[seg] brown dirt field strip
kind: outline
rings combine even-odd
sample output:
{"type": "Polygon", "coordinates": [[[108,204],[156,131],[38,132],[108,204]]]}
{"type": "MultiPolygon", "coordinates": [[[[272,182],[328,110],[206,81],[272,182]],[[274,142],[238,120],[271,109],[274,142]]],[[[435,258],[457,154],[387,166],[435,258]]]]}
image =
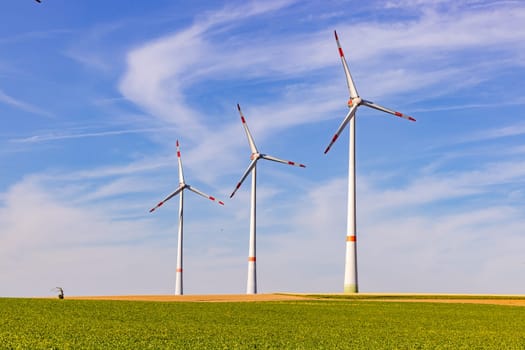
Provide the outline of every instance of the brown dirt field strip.
{"type": "Polygon", "coordinates": [[[185,295],[181,296],[169,295],[136,295],[114,296],[77,296],[67,297],[67,299],[86,300],[116,300],[139,301],[176,302],[253,302],[276,301],[312,300],[351,301],[367,301],[390,302],[410,302],[433,303],[454,303],[477,304],[505,305],[508,306],[525,306],[525,299],[499,298],[490,299],[484,298],[477,299],[447,298],[443,299],[439,298],[434,299],[430,298],[388,298],[337,299],[317,298],[312,296],[285,294],[259,294],[253,295],[237,294],[235,295],[185,295]]]}
{"type": "Polygon", "coordinates": [[[525,306],[525,300],[509,299],[376,299],[374,300],[367,300],[370,301],[395,302],[417,302],[440,303],[454,303],[477,304],[503,305],[510,306],[525,306]]]}
{"type": "Polygon", "coordinates": [[[67,297],[67,299],[88,300],[117,300],[140,301],[151,301],[174,302],[247,302],[270,301],[282,301],[305,300],[311,300],[312,298],[304,296],[273,294],[266,294],[246,295],[184,295],[180,296],[170,295],[138,295],[116,296],[79,296],[67,297]]]}

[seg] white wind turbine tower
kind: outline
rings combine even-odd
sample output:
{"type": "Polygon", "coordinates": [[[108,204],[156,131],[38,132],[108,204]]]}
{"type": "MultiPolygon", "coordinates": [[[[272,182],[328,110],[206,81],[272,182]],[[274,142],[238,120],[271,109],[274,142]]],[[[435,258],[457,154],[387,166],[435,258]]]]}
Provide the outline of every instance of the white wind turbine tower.
{"type": "Polygon", "coordinates": [[[401,113],[378,105],[370,101],[362,99],[359,95],[355,86],[336,32],[334,31],[336,41],[345,73],[350,96],[348,103],[349,111],[337,130],[328,146],[324,152],[326,154],[330,149],[348,123],[350,123],[349,162],[348,191],[347,226],[345,267],[344,284],[344,293],[358,293],[357,265],[356,236],[356,179],[355,156],[355,120],[354,116],[359,106],[365,106],[397,116],[412,121],[416,119],[401,113]]]}
{"type": "Polygon", "coordinates": [[[175,295],[183,295],[183,191],[187,189],[203,197],[218,202],[221,206],[225,203],[200,191],[194,187],[185,183],[183,173],[180,149],[178,139],[176,142],[178,163],[179,185],[177,189],[154,207],[155,208],[150,209],[150,213],[154,211],[177,194],[180,194],[179,199],[179,212],[178,235],[177,267],[176,268],[176,280],[175,295]]]}
{"type": "Polygon", "coordinates": [[[256,263],[256,166],[259,159],[264,159],[304,168],[305,165],[281,159],[268,155],[260,153],[256,146],[253,138],[249,130],[245,119],[243,115],[239,104],[236,104],[241,118],[242,124],[246,134],[251,151],[251,162],[238,183],[235,189],[230,196],[231,199],[251,171],[252,176],[251,193],[250,226],[249,252],[248,261],[247,294],[257,294],[256,263]]]}

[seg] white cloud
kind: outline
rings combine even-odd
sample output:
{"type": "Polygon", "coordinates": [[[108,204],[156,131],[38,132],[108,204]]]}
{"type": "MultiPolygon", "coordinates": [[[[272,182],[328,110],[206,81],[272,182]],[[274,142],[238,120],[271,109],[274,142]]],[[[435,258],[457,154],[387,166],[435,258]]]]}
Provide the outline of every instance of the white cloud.
{"type": "Polygon", "coordinates": [[[42,30],[23,33],[7,37],[0,38],[0,44],[21,42],[25,41],[42,40],[54,38],[58,35],[63,34],[68,34],[72,31],[65,29],[53,29],[49,30],[42,31],[42,30]]]}
{"type": "MultiPolygon", "coordinates": [[[[204,38],[206,31],[219,25],[225,25],[236,20],[241,20],[257,15],[276,10],[291,3],[293,1],[272,1],[264,4],[256,3],[251,3],[233,8],[228,7],[220,11],[209,13],[187,29],[172,35],[158,39],[135,49],[128,54],[128,69],[121,82],[120,89],[124,96],[165,121],[173,123],[194,134],[200,134],[207,131],[203,124],[201,116],[195,111],[186,105],[184,92],[193,76],[198,75],[203,68],[206,72],[209,66],[213,66],[213,62],[221,62],[222,68],[226,63],[230,68],[233,62],[224,60],[213,54],[215,50],[210,42],[204,38]]],[[[206,79],[210,78],[209,74],[205,74],[206,79]]]]}
{"type": "Polygon", "coordinates": [[[521,234],[520,226],[524,224],[523,211],[514,208],[486,205],[484,209],[466,208],[455,208],[453,213],[437,213],[433,211],[420,215],[412,215],[408,214],[379,222],[362,219],[360,246],[363,283],[369,291],[420,292],[518,293],[525,286],[510,279],[506,280],[501,276],[520,275],[524,266],[516,262],[522,260],[522,254],[516,249],[510,248],[513,244],[522,245],[525,239],[521,234]],[[503,258],[512,263],[504,267],[502,263],[503,258]]]}
{"type": "Polygon", "coordinates": [[[173,251],[172,242],[165,244],[172,238],[157,234],[152,221],[139,218],[120,220],[112,216],[113,211],[108,209],[108,203],[96,207],[74,204],[73,196],[56,189],[48,191],[49,186],[32,176],[13,186],[2,198],[3,204],[0,208],[0,236],[2,243],[0,250],[0,268],[2,279],[0,286],[0,295],[11,295],[40,296],[50,294],[49,289],[58,285],[64,287],[68,294],[104,294],[134,292],[169,292],[169,284],[163,282],[168,280],[173,251]]]}
{"type": "Polygon", "coordinates": [[[484,130],[477,133],[464,138],[460,141],[465,142],[470,142],[490,140],[507,137],[525,135],[525,123],[519,121],[517,124],[500,127],[494,129],[484,130]]]}
{"type": "Polygon", "coordinates": [[[150,128],[134,129],[112,130],[108,131],[88,132],[64,133],[63,130],[54,132],[37,135],[29,136],[31,137],[13,139],[11,142],[22,143],[36,143],[43,142],[56,141],[70,139],[88,138],[99,137],[115,136],[117,135],[153,133],[159,133],[167,130],[167,128],[150,128]]]}
{"type": "MultiPolygon", "coordinates": [[[[207,124],[208,116],[188,105],[187,96],[196,85],[212,79],[262,79],[266,80],[294,78],[329,67],[335,67],[332,76],[344,81],[336,55],[335,45],[330,39],[330,30],[323,30],[312,33],[285,35],[270,38],[256,37],[245,43],[237,36],[221,41],[222,30],[228,31],[230,25],[241,25],[246,18],[274,8],[269,9],[241,9],[237,11],[226,10],[208,14],[189,28],[138,47],[128,54],[128,69],[121,81],[120,88],[124,96],[162,120],[176,125],[182,134],[195,141],[205,139],[213,134],[229,134],[230,127],[226,125],[219,133],[213,125],[207,124]],[[255,39],[258,45],[252,45],[255,39]]],[[[428,96],[431,87],[438,96],[459,88],[478,84],[486,78],[478,73],[482,70],[497,68],[491,63],[479,62],[465,66],[454,66],[449,57],[466,49],[518,51],[525,33],[521,24],[525,16],[525,11],[507,7],[503,8],[456,13],[425,13],[413,21],[390,23],[362,23],[340,26],[340,36],[350,61],[359,67],[367,66],[355,73],[358,86],[369,98],[425,90],[428,96]],[[435,70],[420,67],[425,61],[437,63],[435,70]],[[352,45],[352,38],[363,38],[358,46],[352,45]],[[394,53],[396,61],[388,60],[394,53]]],[[[335,89],[333,80],[316,79],[315,84],[289,85],[295,91],[293,96],[277,99],[269,116],[276,115],[275,120],[288,122],[283,127],[315,121],[308,116],[324,116],[335,106],[334,91],[340,91],[343,97],[344,88],[335,89]],[[311,93],[312,86],[321,97],[311,93]],[[309,109],[316,113],[304,113],[309,109]],[[286,114],[287,118],[277,117],[286,114]]],[[[411,96],[413,102],[419,97],[411,96]]]]}
{"type": "Polygon", "coordinates": [[[15,108],[19,109],[23,111],[47,117],[52,117],[52,114],[37,107],[29,103],[22,101],[11,96],[0,90],[0,103],[3,103],[15,108]]]}
{"type": "Polygon", "coordinates": [[[138,160],[122,165],[114,165],[72,172],[56,174],[41,175],[53,179],[59,179],[64,181],[92,179],[128,175],[135,175],[145,172],[149,172],[163,168],[173,167],[175,170],[176,162],[175,154],[170,156],[151,156],[146,159],[142,158],[138,160]]]}
{"type": "MultiPolygon", "coordinates": [[[[166,207],[149,220],[141,218],[146,209],[136,205],[144,201],[131,192],[126,194],[128,187],[141,187],[141,179],[121,171],[110,171],[115,178],[94,186],[87,192],[82,188],[57,187],[48,176],[28,177],[3,193],[0,211],[0,230],[1,234],[0,263],[3,279],[0,295],[49,295],[48,287],[63,286],[68,294],[171,293],[173,287],[175,252],[176,205],[166,207]],[[122,194],[136,196],[133,200],[98,201],[122,194]],[[123,217],[118,215],[124,205],[136,214],[123,217]]],[[[523,208],[506,205],[504,200],[443,207],[436,211],[433,205],[444,199],[465,200],[474,187],[490,196],[500,191],[491,185],[521,181],[525,176],[522,165],[504,161],[496,164],[481,164],[473,169],[457,172],[446,181],[438,169],[427,171],[425,179],[409,178],[403,188],[394,184],[385,185],[382,178],[360,176],[358,202],[359,267],[362,291],[517,293],[523,284],[500,277],[507,271],[519,275],[523,258],[518,247],[525,243],[521,230],[525,226],[523,208]],[[495,281],[488,285],[483,281],[495,281]]],[[[259,187],[258,265],[260,291],[337,292],[341,290],[346,222],[346,177],[311,184],[295,182],[287,193],[263,180],[259,187]]],[[[186,196],[186,292],[191,293],[242,293],[245,287],[249,189],[245,189],[224,207],[209,205],[196,196],[186,196]],[[205,214],[208,220],[197,220],[205,214]]]]}
{"type": "MultiPolygon", "coordinates": [[[[382,184],[371,181],[364,187],[359,187],[358,208],[358,249],[361,290],[371,292],[428,292],[519,293],[525,286],[522,282],[506,279],[501,276],[519,275],[523,268],[523,256],[518,247],[525,241],[522,231],[525,221],[524,208],[491,202],[442,207],[438,210],[433,206],[443,198],[437,195],[428,196],[425,186],[412,185],[413,179],[406,188],[393,188],[397,194],[398,201],[392,200],[391,205],[384,205],[375,194],[384,191],[382,184]],[[412,198],[418,194],[424,198],[420,201],[406,201],[402,198],[412,198]],[[414,211],[415,202],[420,206],[414,211]]],[[[314,188],[294,198],[294,203],[284,207],[277,203],[273,216],[265,217],[265,221],[280,220],[280,225],[260,230],[258,241],[258,259],[260,288],[265,291],[340,292],[342,288],[344,251],[346,230],[346,178],[339,178],[316,184],[314,188]]],[[[427,183],[440,182],[439,174],[434,174],[434,179],[428,179],[427,183]]],[[[458,200],[468,198],[468,194],[454,193],[458,200]]],[[[499,190],[485,189],[489,196],[499,190]]],[[[472,175],[468,172],[459,176],[465,178],[472,175]]]]}
{"type": "Polygon", "coordinates": [[[139,177],[135,175],[136,176],[122,176],[101,186],[94,191],[87,193],[83,198],[84,201],[90,201],[110,198],[121,195],[127,195],[135,193],[146,193],[144,192],[154,193],[158,188],[157,184],[150,182],[146,182],[144,178],[139,177]]]}

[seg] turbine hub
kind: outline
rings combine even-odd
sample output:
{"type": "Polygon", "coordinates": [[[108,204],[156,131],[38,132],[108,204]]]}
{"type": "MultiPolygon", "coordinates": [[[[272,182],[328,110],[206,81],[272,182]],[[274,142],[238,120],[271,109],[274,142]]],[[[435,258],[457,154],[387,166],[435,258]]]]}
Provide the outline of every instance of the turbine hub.
{"type": "Polygon", "coordinates": [[[360,97],[356,97],[354,98],[350,98],[348,101],[348,107],[351,108],[355,105],[356,105],[356,106],[360,104],[362,100],[360,97]]]}
{"type": "Polygon", "coordinates": [[[260,154],[258,153],[252,153],[250,157],[251,160],[258,159],[260,156],[260,154]]]}

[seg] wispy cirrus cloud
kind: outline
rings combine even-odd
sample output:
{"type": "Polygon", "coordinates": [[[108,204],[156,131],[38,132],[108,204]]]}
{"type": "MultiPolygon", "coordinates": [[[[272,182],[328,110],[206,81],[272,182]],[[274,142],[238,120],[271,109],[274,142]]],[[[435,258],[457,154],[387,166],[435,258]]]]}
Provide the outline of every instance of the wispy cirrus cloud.
{"type": "MultiPolygon", "coordinates": [[[[290,128],[338,117],[343,112],[346,95],[344,80],[332,35],[333,27],[301,33],[293,32],[271,37],[258,34],[246,39],[238,32],[246,22],[287,6],[289,2],[277,2],[270,6],[259,8],[253,4],[207,12],[188,27],[170,35],[163,36],[132,49],[127,56],[127,70],[120,81],[119,88],[124,97],[145,110],[161,122],[176,126],[179,135],[190,141],[188,151],[190,166],[215,168],[214,173],[201,171],[206,180],[230,172],[234,164],[241,165],[235,156],[246,142],[239,134],[239,127],[234,104],[240,102],[259,142],[290,128]],[[276,96],[262,106],[256,102],[232,100],[231,109],[222,102],[214,109],[218,118],[208,116],[209,111],[191,100],[209,85],[206,81],[227,83],[234,80],[249,83],[279,81],[279,92],[272,91],[276,96]],[[219,115],[224,113],[233,116],[229,120],[219,115]]],[[[418,104],[422,98],[436,97],[451,94],[466,87],[478,86],[502,66],[493,62],[473,62],[465,65],[461,59],[466,51],[475,52],[486,50],[518,54],[524,32],[521,22],[525,17],[525,10],[511,6],[498,8],[480,8],[470,11],[447,11],[437,8],[432,11],[423,11],[404,21],[365,22],[336,24],[351,66],[361,68],[353,73],[359,90],[371,99],[381,98],[380,102],[389,105],[389,99],[402,95],[409,97],[403,100],[405,104],[418,104]],[[357,45],[352,45],[352,38],[365,38],[357,45]],[[428,69],[429,64],[435,65],[435,69],[428,69]],[[482,71],[492,74],[478,74],[482,71]]],[[[504,60],[506,66],[512,66],[513,60],[504,60]]],[[[468,106],[477,105],[474,100],[465,102],[468,106]]],[[[396,107],[405,111],[406,107],[398,103],[396,107]]]]}
{"type": "MultiPolygon", "coordinates": [[[[318,31],[306,34],[294,34],[273,38],[255,38],[260,45],[247,45],[235,37],[223,42],[210,39],[221,34],[207,32],[212,28],[228,31],[230,26],[240,26],[246,18],[257,12],[245,10],[226,15],[223,10],[212,14],[185,30],[156,40],[131,51],[128,56],[128,70],[121,81],[120,89],[128,99],[151,111],[155,111],[156,116],[170,122],[186,124],[203,132],[202,115],[187,104],[187,94],[193,86],[207,79],[222,77],[225,81],[229,77],[240,76],[246,79],[279,79],[297,77],[304,73],[338,65],[333,44],[328,36],[331,30],[318,31]],[[185,52],[181,58],[176,52],[185,52]]],[[[447,85],[453,88],[470,81],[471,86],[477,84],[484,79],[472,80],[477,69],[472,66],[446,66],[443,61],[434,72],[428,70],[424,73],[417,69],[426,56],[431,61],[447,59],[443,52],[458,53],[468,49],[503,50],[518,53],[525,31],[521,25],[525,17],[525,9],[505,7],[496,9],[454,13],[423,13],[418,19],[401,22],[343,24],[339,26],[343,45],[347,48],[349,59],[359,64],[365,60],[379,68],[388,55],[404,53],[396,61],[401,67],[388,65],[361,83],[365,89],[373,89],[372,94],[399,93],[432,87],[447,85]],[[367,38],[354,48],[344,43],[353,37],[367,38]],[[411,51],[418,51],[418,57],[412,56],[411,51]],[[387,82],[396,82],[395,86],[387,82]]],[[[490,64],[482,62],[480,67],[491,68],[490,64]]],[[[513,61],[506,61],[509,66],[513,61]]]]}
{"type": "MultiPolygon", "coordinates": [[[[124,97],[147,111],[158,120],[175,126],[180,134],[198,146],[191,149],[191,162],[205,164],[221,172],[232,168],[229,161],[218,162],[217,159],[228,158],[244,145],[245,139],[237,136],[239,128],[234,104],[240,101],[259,140],[292,127],[338,117],[346,97],[344,80],[332,35],[333,28],[269,37],[257,34],[246,41],[237,31],[253,16],[264,15],[289,4],[278,2],[271,7],[251,8],[252,4],[233,11],[229,8],[206,13],[190,26],[175,33],[158,38],[131,50],[127,56],[127,69],[120,82],[119,88],[124,97]],[[216,114],[228,113],[232,115],[231,121],[214,122],[206,110],[192,102],[192,94],[202,88],[206,89],[207,81],[228,83],[234,79],[252,83],[257,82],[280,81],[280,87],[276,98],[262,106],[252,102],[233,100],[230,112],[223,103],[217,106],[216,114]],[[323,72],[319,77],[315,72],[323,72]]],[[[460,58],[466,50],[487,50],[517,53],[524,33],[521,23],[525,16],[525,10],[509,6],[503,8],[456,12],[423,11],[413,18],[393,23],[371,21],[353,24],[341,23],[337,27],[351,65],[359,67],[355,75],[358,88],[369,98],[385,98],[385,106],[393,96],[407,96],[406,104],[421,102],[422,90],[427,98],[450,94],[459,89],[480,85],[486,78],[478,72],[502,68],[489,62],[475,62],[465,66],[460,58]],[[367,38],[354,47],[351,39],[356,37],[367,38]],[[427,69],[429,62],[437,63],[434,69],[427,69]]],[[[506,60],[506,65],[512,65],[512,60],[506,60]]],[[[466,102],[473,106],[475,100],[466,102]]]]}
{"type": "Polygon", "coordinates": [[[52,117],[54,115],[44,110],[29,103],[22,101],[11,96],[5,93],[4,91],[0,90],[0,102],[17,109],[27,112],[47,117],[52,117]]]}
{"type": "Polygon", "coordinates": [[[221,26],[226,27],[233,24],[237,21],[279,9],[288,5],[294,1],[271,1],[264,4],[254,3],[232,7],[228,6],[221,10],[207,13],[190,27],[175,34],[155,40],[132,50],[127,57],[128,68],[120,83],[120,90],[124,96],[147,110],[162,120],[182,126],[193,133],[199,133],[206,132],[206,128],[202,125],[202,116],[187,104],[185,96],[186,89],[196,71],[206,68],[215,61],[225,62],[219,57],[214,56],[214,48],[204,35],[209,29],[221,26]]]}
{"type": "Polygon", "coordinates": [[[492,129],[479,132],[464,138],[461,142],[474,142],[478,141],[491,140],[501,138],[525,135],[525,123],[519,122],[517,124],[499,127],[492,129]]]}
{"type": "MultiPolygon", "coordinates": [[[[374,208],[383,208],[393,210],[400,206],[406,208],[422,206],[443,201],[457,200],[461,198],[467,198],[477,195],[484,195],[494,192],[494,187],[503,187],[522,184],[525,178],[525,162],[507,159],[495,161],[487,161],[473,169],[453,171],[444,171],[438,168],[432,168],[430,172],[426,170],[421,174],[416,175],[403,187],[396,186],[391,189],[382,188],[375,193],[366,189],[367,196],[363,196],[362,203],[365,203],[365,207],[374,208]]],[[[500,200],[505,198],[505,191],[501,191],[499,198],[493,197],[493,200],[500,200]]],[[[360,182],[365,188],[369,187],[367,178],[360,182]]],[[[388,186],[392,186],[392,182],[388,180],[388,186]]]]}
{"type": "Polygon", "coordinates": [[[167,130],[167,128],[153,128],[131,129],[115,130],[94,132],[74,133],[62,133],[56,132],[50,133],[46,133],[39,135],[34,135],[29,137],[12,139],[11,142],[20,143],[37,143],[53,141],[57,141],[71,139],[91,138],[98,137],[102,137],[122,135],[131,134],[142,134],[163,132],[167,130]]]}
{"type": "Polygon", "coordinates": [[[0,37],[0,44],[8,44],[17,43],[23,41],[49,39],[61,34],[70,34],[72,30],[64,29],[51,29],[51,30],[27,32],[11,36],[4,37],[0,37]]]}

